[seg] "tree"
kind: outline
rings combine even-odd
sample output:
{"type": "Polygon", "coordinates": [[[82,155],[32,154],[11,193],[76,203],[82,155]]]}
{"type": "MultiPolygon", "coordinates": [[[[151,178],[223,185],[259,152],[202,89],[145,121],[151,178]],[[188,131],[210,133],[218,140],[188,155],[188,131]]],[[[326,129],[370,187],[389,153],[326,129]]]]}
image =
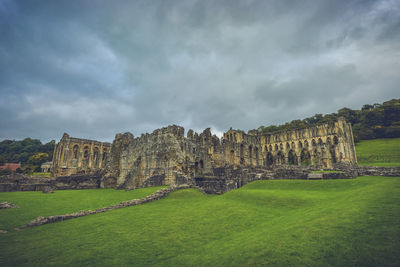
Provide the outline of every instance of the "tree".
{"type": "Polygon", "coordinates": [[[40,165],[45,162],[49,160],[49,155],[47,153],[43,153],[39,152],[29,158],[28,163],[34,165],[40,165]]]}
{"type": "Polygon", "coordinates": [[[369,104],[364,104],[366,105],[362,105],[364,106],[360,109],[364,111],[366,110],[369,110],[374,108],[374,106],[369,104]]]}

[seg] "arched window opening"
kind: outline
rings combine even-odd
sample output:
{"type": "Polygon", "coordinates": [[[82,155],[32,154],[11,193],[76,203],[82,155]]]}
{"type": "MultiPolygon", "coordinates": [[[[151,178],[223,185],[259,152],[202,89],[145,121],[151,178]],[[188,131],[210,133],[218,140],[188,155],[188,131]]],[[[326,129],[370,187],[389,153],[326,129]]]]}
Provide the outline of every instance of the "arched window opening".
{"type": "Polygon", "coordinates": [[[304,147],[307,148],[309,147],[309,144],[307,140],[305,140],[304,143],[304,147]]]}
{"type": "Polygon", "coordinates": [[[319,138],[318,141],[318,145],[321,145],[319,146],[323,145],[323,142],[321,138],[319,138]]]}
{"type": "Polygon", "coordinates": [[[275,151],[278,151],[278,146],[279,145],[275,144],[275,151]]]}
{"type": "Polygon", "coordinates": [[[307,150],[303,149],[300,156],[301,160],[301,165],[306,166],[311,165],[311,156],[309,152],[307,150]]]}
{"type": "Polygon", "coordinates": [[[331,140],[330,137],[327,137],[326,142],[329,146],[331,144],[331,140]]]}
{"type": "Polygon", "coordinates": [[[290,150],[288,154],[288,164],[291,165],[297,165],[297,157],[293,150],[290,150]]]}
{"type": "Polygon", "coordinates": [[[78,145],[75,145],[73,148],[73,153],[74,159],[78,159],[78,152],[79,148],[78,145]]]}
{"type": "Polygon", "coordinates": [[[280,146],[279,146],[282,151],[283,149],[283,145],[284,144],[280,143],[280,146]]]}
{"type": "Polygon", "coordinates": [[[283,153],[281,152],[283,151],[279,151],[277,155],[277,164],[285,164],[285,158],[283,153]]]}
{"type": "Polygon", "coordinates": [[[335,150],[334,146],[331,146],[330,151],[330,152],[332,163],[337,163],[337,159],[335,150]]]}
{"type": "Polygon", "coordinates": [[[313,138],[312,140],[312,146],[315,147],[316,146],[316,142],[313,138]]]}
{"type": "Polygon", "coordinates": [[[290,149],[290,144],[288,143],[286,143],[286,149],[290,150],[288,149],[290,149]]]}
{"type": "Polygon", "coordinates": [[[90,147],[86,146],[84,148],[84,156],[83,158],[86,162],[89,158],[89,148],[90,147]]]}
{"type": "Polygon", "coordinates": [[[333,141],[334,139],[334,145],[337,145],[339,143],[337,135],[336,137],[335,135],[333,141]]]}
{"type": "Polygon", "coordinates": [[[203,169],[204,168],[204,164],[203,160],[200,160],[200,168],[203,169]]]}
{"type": "Polygon", "coordinates": [[[268,151],[266,158],[266,166],[272,166],[274,162],[274,160],[272,154],[269,152],[268,151]]]}

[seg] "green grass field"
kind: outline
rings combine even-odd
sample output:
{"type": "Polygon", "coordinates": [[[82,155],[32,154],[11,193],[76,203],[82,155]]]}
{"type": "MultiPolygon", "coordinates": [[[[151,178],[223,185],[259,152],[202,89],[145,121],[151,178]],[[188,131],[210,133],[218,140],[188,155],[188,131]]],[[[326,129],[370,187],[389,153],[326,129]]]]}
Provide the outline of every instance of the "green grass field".
{"type": "Polygon", "coordinates": [[[6,192],[0,193],[0,202],[7,201],[16,204],[20,208],[13,209],[0,210],[0,229],[9,231],[15,228],[26,224],[31,220],[39,216],[45,216],[66,214],[82,210],[92,210],[116,204],[122,201],[130,200],[136,198],[141,198],[151,194],[163,187],[153,187],[129,191],[108,189],[88,190],[58,190],[51,194],[44,194],[40,191],[18,192],[6,192]]]}
{"type": "MultiPolygon", "coordinates": [[[[144,266],[148,265],[165,266],[247,266],[252,265],[287,266],[400,266],[400,177],[359,177],[347,180],[277,180],[257,181],[223,195],[206,195],[192,189],[178,191],[161,200],[145,204],[17,231],[12,229],[27,223],[35,217],[69,213],[80,210],[94,209],[149,195],[160,187],[125,191],[106,189],[57,191],[53,194],[44,194],[40,192],[22,192],[0,193],[0,201],[9,201],[16,204],[21,208],[0,211],[0,228],[10,232],[0,235],[0,266],[144,266]]],[[[356,146],[360,163],[385,166],[394,166],[400,162],[398,149],[399,139],[363,141],[356,146]]]]}
{"type": "Polygon", "coordinates": [[[400,166],[400,138],[389,138],[387,139],[381,139],[367,140],[361,141],[356,144],[356,152],[358,160],[358,165],[370,165],[386,167],[395,166],[400,166]]]}
{"type": "MultiPolygon", "coordinates": [[[[115,210],[108,212],[9,233],[1,235],[1,252],[4,262],[1,266],[58,266],[62,265],[83,266],[97,266],[162,265],[179,266],[184,265],[217,266],[270,265],[277,266],[300,265],[339,266],[350,265],[371,266],[400,265],[400,178],[360,177],[352,180],[321,180],[317,181],[295,180],[257,181],[223,195],[205,195],[195,190],[182,190],[173,193],[165,199],[143,205],[115,210]]],[[[47,209],[44,205],[36,206],[37,210],[32,212],[24,208],[34,196],[23,197],[19,195],[33,192],[8,193],[7,199],[20,205],[20,210],[15,209],[14,217],[18,212],[32,214],[47,209]]],[[[89,192],[95,192],[91,198],[105,192],[119,199],[119,190],[82,190],[78,191],[65,191],[66,195],[77,192],[83,197],[89,192]]],[[[57,210],[73,199],[59,198],[57,193],[47,203],[57,210]]],[[[20,224],[20,220],[13,220],[7,210],[0,210],[0,215],[14,221],[11,225],[20,224]]],[[[91,208],[97,205],[89,199],[91,208]]]]}

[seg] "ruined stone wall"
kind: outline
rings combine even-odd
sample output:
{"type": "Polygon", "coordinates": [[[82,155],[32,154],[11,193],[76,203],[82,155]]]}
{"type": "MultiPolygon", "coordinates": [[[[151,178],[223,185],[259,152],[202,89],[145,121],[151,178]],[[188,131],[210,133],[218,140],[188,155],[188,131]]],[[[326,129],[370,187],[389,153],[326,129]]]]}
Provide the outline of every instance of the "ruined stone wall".
{"type": "Polygon", "coordinates": [[[66,176],[74,174],[87,174],[95,172],[105,168],[107,159],[111,150],[111,143],[104,143],[92,140],[82,139],[70,137],[68,134],[64,134],[59,143],[55,147],[53,156],[51,172],[52,176],[66,176]]]}
{"type": "Polygon", "coordinates": [[[335,163],[353,164],[357,163],[354,143],[351,125],[341,118],[337,122],[330,124],[325,124],[307,128],[274,134],[264,135],[248,135],[241,131],[231,130],[224,134],[225,160],[233,165],[258,166],[270,167],[278,165],[314,165],[323,168],[331,168],[335,163]]]}
{"type": "Polygon", "coordinates": [[[228,130],[221,139],[212,134],[209,128],[199,134],[189,130],[185,139],[184,134],[184,128],[175,125],[156,130],[151,134],[145,134],[135,139],[131,133],[117,134],[112,146],[110,160],[107,164],[103,183],[104,187],[136,188],[148,184],[171,184],[178,183],[178,180],[192,179],[198,177],[214,176],[214,170],[220,167],[231,166],[235,168],[251,167],[272,168],[281,165],[312,165],[316,168],[324,168],[328,169],[337,164],[351,165],[357,163],[355,152],[351,127],[344,119],[340,119],[336,122],[331,124],[325,124],[303,129],[268,135],[251,135],[238,130],[228,130]]]}

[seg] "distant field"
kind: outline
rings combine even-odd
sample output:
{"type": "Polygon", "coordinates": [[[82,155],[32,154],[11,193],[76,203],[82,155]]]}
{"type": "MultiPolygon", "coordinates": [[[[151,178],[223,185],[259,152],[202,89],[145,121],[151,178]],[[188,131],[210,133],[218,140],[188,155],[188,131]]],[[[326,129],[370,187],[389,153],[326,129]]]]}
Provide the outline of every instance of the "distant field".
{"type": "Polygon", "coordinates": [[[361,141],[356,144],[356,152],[358,160],[358,165],[370,165],[386,167],[393,166],[400,166],[400,138],[388,138],[386,139],[381,139],[367,140],[361,141]]]}
{"type": "MultiPolygon", "coordinates": [[[[89,216],[0,235],[0,255],[4,262],[1,266],[138,266],[149,265],[166,266],[239,266],[260,265],[283,266],[400,266],[400,177],[360,177],[348,180],[277,180],[257,181],[223,195],[205,195],[193,189],[177,191],[164,199],[146,204],[89,216]]],[[[9,226],[19,225],[23,220],[13,218],[18,215],[26,218],[50,207],[45,215],[70,211],[74,205],[82,207],[87,202],[86,208],[93,208],[104,205],[120,198],[126,200],[137,190],[127,192],[121,191],[121,196],[117,196],[114,190],[79,190],[75,191],[59,191],[52,195],[33,192],[0,193],[0,198],[14,202],[22,207],[13,211],[0,210],[0,219],[9,226]],[[97,192],[108,194],[103,200],[97,192]],[[108,200],[111,195],[116,196],[113,201],[108,200]]]]}

